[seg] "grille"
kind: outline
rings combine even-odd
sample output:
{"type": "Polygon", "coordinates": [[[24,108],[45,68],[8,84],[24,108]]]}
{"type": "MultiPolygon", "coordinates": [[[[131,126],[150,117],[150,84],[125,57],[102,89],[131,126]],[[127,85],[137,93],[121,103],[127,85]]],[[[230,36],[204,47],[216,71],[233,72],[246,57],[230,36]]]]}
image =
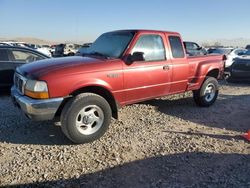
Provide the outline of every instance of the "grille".
{"type": "Polygon", "coordinates": [[[26,83],[26,80],[28,79],[26,79],[22,76],[16,73],[15,72],[14,79],[14,85],[16,89],[17,89],[19,93],[24,94],[24,87],[26,83]]]}

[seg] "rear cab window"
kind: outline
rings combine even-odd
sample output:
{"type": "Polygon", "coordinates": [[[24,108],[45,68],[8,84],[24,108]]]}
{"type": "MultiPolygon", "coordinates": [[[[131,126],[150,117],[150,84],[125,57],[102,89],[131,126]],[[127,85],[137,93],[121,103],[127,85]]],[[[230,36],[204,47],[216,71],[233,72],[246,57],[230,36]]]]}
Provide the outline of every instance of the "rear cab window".
{"type": "Polygon", "coordinates": [[[182,42],[179,36],[170,36],[168,37],[173,58],[183,58],[185,57],[185,53],[183,47],[182,42]]]}

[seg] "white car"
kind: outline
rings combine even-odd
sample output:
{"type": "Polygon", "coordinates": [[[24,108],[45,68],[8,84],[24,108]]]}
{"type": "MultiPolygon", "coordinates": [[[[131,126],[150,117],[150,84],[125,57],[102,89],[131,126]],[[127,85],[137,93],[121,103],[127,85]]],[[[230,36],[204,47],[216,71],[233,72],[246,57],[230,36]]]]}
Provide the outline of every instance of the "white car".
{"type": "Polygon", "coordinates": [[[33,44],[26,44],[25,46],[29,48],[31,48],[38,51],[39,52],[44,54],[50,57],[52,57],[50,50],[46,47],[42,47],[41,45],[33,44]]]}
{"type": "Polygon", "coordinates": [[[39,52],[44,54],[50,57],[52,57],[52,55],[50,51],[46,48],[41,47],[41,48],[34,49],[37,50],[39,52]]]}
{"type": "Polygon", "coordinates": [[[245,49],[237,48],[233,50],[228,54],[227,55],[227,59],[225,63],[225,66],[226,68],[231,66],[234,61],[235,58],[238,58],[248,50],[245,49]]]}
{"type": "Polygon", "coordinates": [[[57,57],[70,56],[74,56],[76,54],[77,50],[79,47],[79,45],[73,44],[58,44],[55,48],[53,55],[53,57],[57,57]]]}
{"type": "Polygon", "coordinates": [[[76,53],[75,55],[80,56],[86,53],[88,49],[91,45],[93,43],[86,43],[81,46],[80,47],[76,53]]]}
{"type": "Polygon", "coordinates": [[[2,41],[1,44],[9,46],[15,46],[26,47],[24,42],[20,42],[8,41],[4,42],[6,41],[2,41]]]}

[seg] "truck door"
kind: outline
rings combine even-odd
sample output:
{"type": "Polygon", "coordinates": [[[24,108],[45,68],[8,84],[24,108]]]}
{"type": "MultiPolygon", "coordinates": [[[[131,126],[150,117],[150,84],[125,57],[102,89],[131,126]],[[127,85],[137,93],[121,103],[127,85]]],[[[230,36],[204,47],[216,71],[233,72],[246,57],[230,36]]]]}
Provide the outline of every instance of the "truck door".
{"type": "Polygon", "coordinates": [[[170,35],[168,36],[167,36],[171,50],[171,54],[172,68],[172,76],[170,92],[172,94],[186,91],[188,82],[189,66],[189,64],[186,57],[183,44],[181,38],[178,36],[174,36],[170,35]]]}
{"type": "Polygon", "coordinates": [[[124,79],[125,95],[126,103],[131,103],[139,101],[157,97],[162,96],[168,93],[170,88],[169,84],[170,82],[171,73],[169,68],[170,60],[166,60],[166,54],[164,44],[165,36],[160,34],[142,34],[137,37],[135,45],[131,48],[130,55],[140,52],[144,55],[144,61],[135,61],[130,64],[124,64],[124,79]]]}

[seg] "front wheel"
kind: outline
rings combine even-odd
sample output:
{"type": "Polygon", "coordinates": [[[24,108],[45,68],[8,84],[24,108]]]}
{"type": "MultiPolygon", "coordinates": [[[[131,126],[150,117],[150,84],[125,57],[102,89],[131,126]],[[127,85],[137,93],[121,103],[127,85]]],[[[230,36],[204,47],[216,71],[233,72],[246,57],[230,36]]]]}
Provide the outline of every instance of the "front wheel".
{"type": "Polygon", "coordinates": [[[194,100],[198,106],[207,107],[211,105],[216,101],[218,94],[218,81],[213,77],[206,77],[206,78],[202,85],[200,89],[198,90],[193,91],[193,94],[194,100]]]}
{"type": "Polygon", "coordinates": [[[108,102],[102,97],[98,95],[91,93],[84,93],[78,95],[67,103],[63,109],[61,116],[62,131],[69,139],[75,143],[86,143],[91,142],[101,137],[105,133],[109,126],[111,119],[112,114],[110,106],[108,102]]]}

